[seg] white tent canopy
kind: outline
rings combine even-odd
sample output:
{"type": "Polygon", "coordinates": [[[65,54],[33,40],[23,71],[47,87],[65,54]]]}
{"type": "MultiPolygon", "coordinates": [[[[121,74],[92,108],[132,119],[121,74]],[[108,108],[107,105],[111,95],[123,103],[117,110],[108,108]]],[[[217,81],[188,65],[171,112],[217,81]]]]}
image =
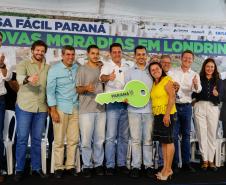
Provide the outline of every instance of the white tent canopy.
{"type": "Polygon", "coordinates": [[[28,13],[54,15],[71,16],[82,17],[103,18],[107,18],[122,19],[120,18],[147,20],[176,22],[204,24],[215,25],[226,25],[226,0],[157,0],[82,0],[35,0],[0,0],[1,11],[9,12],[28,13]]]}

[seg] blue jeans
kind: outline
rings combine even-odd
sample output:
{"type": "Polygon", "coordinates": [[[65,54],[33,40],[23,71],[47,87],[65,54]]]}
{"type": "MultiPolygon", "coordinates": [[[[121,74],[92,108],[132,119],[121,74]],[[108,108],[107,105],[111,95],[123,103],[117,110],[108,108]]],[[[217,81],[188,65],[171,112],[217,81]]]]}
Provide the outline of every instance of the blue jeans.
{"type": "Polygon", "coordinates": [[[152,142],[152,134],[153,122],[153,118],[150,113],[135,113],[129,112],[128,114],[129,120],[129,124],[130,134],[132,145],[132,167],[135,168],[141,168],[142,160],[142,153],[143,155],[143,163],[145,167],[145,168],[152,167],[153,163],[152,158],[152,146],[151,148],[152,142]],[[142,145],[144,147],[141,147],[141,143],[142,145]],[[143,148],[143,153],[142,151],[143,148]]]}
{"type": "Polygon", "coordinates": [[[115,166],[115,162],[116,150],[117,152],[117,166],[126,166],[127,149],[128,145],[129,133],[128,122],[128,118],[127,105],[123,103],[111,103],[107,105],[106,112],[107,117],[106,128],[106,138],[105,149],[106,167],[109,168],[114,168],[115,166]],[[117,146],[117,151],[116,148],[116,144],[117,146]]]}
{"type": "Polygon", "coordinates": [[[25,162],[26,158],[26,153],[28,142],[29,134],[31,137],[31,162],[32,170],[36,171],[41,169],[41,144],[42,134],[44,129],[47,116],[47,112],[42,112],[34,113],[21,110],[18,105],[16,105],[16,109],[17,129],[16,156],[16,171],[24,171],[25,162]]]}
{"type": "Polygon", "coordinates": [[[191,124],[192,108],[191,104],[176,104],[177,112],[177,119],[176,123],[174,127],[174,142],[175,148],[174,163],[177,167],[179,160],[178,141],[180,134],[182,137],[181,146],[182,162],[183,164],[187,164],[190,163],[190,140],[191,124]]]}
{"type": "Polygon", "coordinates": [[[103,165],[104,153],[104,146],[103,146],[105,138],[106,113],[104,112],[99,112],[97,113],[83,113],[79,115],[79,123],[81,138],[82,159],[83,161],[83,168],[89,168],[101,166],[103,165]]]}
{"type": "Polygon", "coordinates": [[[5,109],[5,100],[3,96],[1,96],[0,99],[0,170],[4,168],[4,149],[3,134],[4,125],[5,109]]]}

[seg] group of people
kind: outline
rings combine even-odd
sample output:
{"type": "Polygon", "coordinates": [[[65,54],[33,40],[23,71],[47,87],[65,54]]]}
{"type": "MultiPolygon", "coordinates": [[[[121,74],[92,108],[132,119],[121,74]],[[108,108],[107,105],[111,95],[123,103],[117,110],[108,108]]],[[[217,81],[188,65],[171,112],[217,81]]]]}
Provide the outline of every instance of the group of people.
{"type": "MultiPolygon", "coordinates": [[[[41,168],[41,140],[48,113],[52,120],[54,136],[54,176],[61,179],[65,173],[76,176],[75,163],[75,152],[80,143],[82,162],[82,172],[84,177],[90,178],[94,171],[96,175],[114,175],[116,170],[125,173],[129,173],[130,177],[136,178],[140,176],[142,165],[147,176],[151,177],[155,176],[159,181],[167,181],[178,169],[179,156],[178,145],[179,136],[181,139],[182,169],[191,172],[195,172],[190,163],[190,137],[192,113],[192,100],[195,99],[194,112],[195,126],[202,158],[201,168],[205,170],[209,169],[217,171],[214,161],[216,142],[216,133],[218,125],[220,99],[223,92],[223,85],[214,59],[209,58],[204,61],[200,75],[191,69],[191,65],[194,59],[194,53],[188,49],[181,54],[181,67],[171,69],[171,59],[169,55],[162,55],[161,62],[147,62],[147,49],[143,46],[137,46],[134,50],[135,63],[132,67],[122,60],[122,46],[118,43],[113,43],[110,47],[111,61],[103,63],[100,60],[100,51],[97,45],[90,45],[87,49],[88,62],[82,66],[75,62],[76,53],[74,47],[68,45],[62,46],[62,60],[51,66],[46,63],[45,56],[48,47],[45,42],[38,40],[33,43],[31,47],[32,58],[21,62],[16,67],[17,81],[19,85],[15,110],[17,123],[16,139],[16,150],[15,181],[21,181],[24,177],[27,146],[29,136],[31,141],[31,151],[30,149],[32,175],[40,176],[42,178],[46,177],[41,168]],[[98,104],[95,100],[96,95],[100,93],[122,90],[127,82],[133,80],[139,80],[146,84],[150,92],[150,100],[148,104],[141,108],[130,106],[127,101],[110,103],[105,105],[98,104]],[[162,167],[159,172],[154,174],[152,155],[152,142],[157,140],[160,144],[160,155],[162,159],[162,167]],[[126,166],[128,143],[131,139],[132,157],[130,172],[126,166]],[[66,156],[64,148],[66,143],[66,156]]],[[[1,161],[0,167],[2,167],[4,147],[3,142],[4,108],[6,90],[4,86],[4,82],[11,79],[12,75],[4,63],[5,57],[1,54],[0,63],[0,156],[1,161]]],[[[2,40],[2,34],[0,34],[0,44],[2,40]]]]}

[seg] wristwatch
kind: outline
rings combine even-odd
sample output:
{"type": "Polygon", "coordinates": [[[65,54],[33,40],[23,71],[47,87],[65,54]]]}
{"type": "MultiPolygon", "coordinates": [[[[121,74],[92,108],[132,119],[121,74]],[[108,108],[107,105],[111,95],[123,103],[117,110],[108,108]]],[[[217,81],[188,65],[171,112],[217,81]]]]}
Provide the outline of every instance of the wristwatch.
{"type": "Polygon", "coordinates": [[[24,80],[23,81],[23,85],[27,84],[29,82],[28,79],[30,76],[26,76],[24,80]]]}

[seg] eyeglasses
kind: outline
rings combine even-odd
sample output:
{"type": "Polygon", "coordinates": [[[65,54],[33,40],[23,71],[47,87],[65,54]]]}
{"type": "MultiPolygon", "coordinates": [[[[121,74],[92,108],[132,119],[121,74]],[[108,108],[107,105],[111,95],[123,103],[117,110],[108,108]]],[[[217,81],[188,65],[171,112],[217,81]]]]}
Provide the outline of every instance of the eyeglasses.
{"type": "Polygon", "coordinates": [[[72,71],[70,69],[68,70],[69,80],[73,81],[72,71]]]}

